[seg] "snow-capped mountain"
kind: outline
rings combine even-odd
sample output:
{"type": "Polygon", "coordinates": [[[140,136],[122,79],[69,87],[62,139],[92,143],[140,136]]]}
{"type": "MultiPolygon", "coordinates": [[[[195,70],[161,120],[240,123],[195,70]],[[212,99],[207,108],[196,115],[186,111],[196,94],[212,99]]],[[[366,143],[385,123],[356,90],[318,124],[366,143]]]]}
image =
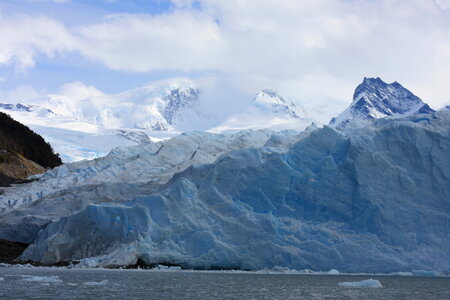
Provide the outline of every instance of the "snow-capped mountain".
{"type": "Polygon", "coordinates": [[[330,125],[340,128],[344,127],[351,120],[368,120],[386,117],[395,117],[435,112],[418,97],[413,94],[397,82],[389,84],[378,78],[364,78],[363,82],[355,90],[352,103],[347,109],[335,118],[330,121],[330,125]]]}
{"type": "Polygon", "coordinates": [[[48,95],[47,97],[31,100],[31,104],[15,103],[0,103],[0,110],[11,115],[15,119],[25,124],[43,136],[61,156],[64,162],[68,162],[105,156],[112,148],[120,146],[128,146],[170,138],[184,129],[178,125],[183,119],[184,115],[196,115],[195,108],[197,104],[199,92],[190,82],[177,82],[172,84],[149,86],[113,95],[107,95],[100,92],[92,94],[72,97],[61,95],[48,95]]]}
{"type": "Polygon", "coordinates": [[[152,86],[148,86],[112,95],[103,94],[95,95],[90,95],[76,99],[59,95],[51,95],[44,99],[38,99],[42,106],[47,107],[51,107],[52,111],[59,115],[92,124],[104,129],[118,129],[131,128],[162,131],[173,130],[177,130],[176,125],[177,121],[182,118],[183,112],[195,106],[199,92],[190,82],[178,82],[171,85],[152,86]]]}
{"type": "Polygon", "coordinates": [[[43,98],[33,100],[28,103],[0,103],[0,110],[8,113],[17,120],[27,125],[44,137],[61,156],[64,162],[68,162],[105,156],[114,147],[135,145],[139,143],[147,143],[166,139],[185,131],[206,130],[217,133],[229,131],[270,128],[276,130],[293,129],[302,130],[314,121],[307,118],[304,109],[292,102],[286,100],[276,92],[268,90],[260,91],[243,112],[227,117],[223,123],[218,123],[225,118],[219,118],[210,113],[202,112],[199,89],[190,81],[177,81],[172,83],[157,84],[110,95],[97,91],[79,95],[49,95],[43,98]]]}
{"type": "Polygon", "coordinates": [[[302,130],[312,123],[312,119],[306,117],[306,113],[302,107],[292,102],[286,100],[275,91],[266,89],[259,92],[252,101],[242,112],[232,115],[219,125],[209,130],[212,132],[221,132],[236,131],[246,129],[254,129],[269,128],[277,130],[290,129],[302,130]]]}
{"type": "Polygon", "coordinates": [[[213,268],[260,269],[278,266],[299,269],[328,270],[332,268],[350,272],[388,272],[418,270],[448,271],[450,267],[448,228],[450,217],[448,201],[450,193],[450,147],[435,147],[450,144],[450,111],[442,110],[432,114],[375,120],[370,123],[351,121],[352,125],[339,130],[326,126],[319,128],[310,127],[305,133],[258,131],[250,130],[233,135],[204,133],[183,134],[168,141],[116,150],[105,158],[64,165],[48,172],[34,182],[6,189],[1,196],[0,237],[31,243],[20,259],[48,263],[79,261],[81,265],[98,266],[134,265],[138,259],[149,265],[164,263],[190,268],[213,268]]]}
{"type": "MultiPolygon", "coordinates": [[[[19,104],[2,104],[0,111],[7,113],[16,120],[26,125],[39,134],[44,137],[46,141],[50,143],[55,152],[59,153],[64,162],[78,161],[84,159],[90,159],[106,155],[112,148],[119,146],[128,146],[135,145],[136,141],[129,138],[129,132],[134,130],[126,130],[123,132],[101,128],[97,125],[81,121],[70,117],[66,117],[56,113],[49,109],[36,105],[19,104]]],[[[150,142],[148,135],[145,139],[150,142]]]]}

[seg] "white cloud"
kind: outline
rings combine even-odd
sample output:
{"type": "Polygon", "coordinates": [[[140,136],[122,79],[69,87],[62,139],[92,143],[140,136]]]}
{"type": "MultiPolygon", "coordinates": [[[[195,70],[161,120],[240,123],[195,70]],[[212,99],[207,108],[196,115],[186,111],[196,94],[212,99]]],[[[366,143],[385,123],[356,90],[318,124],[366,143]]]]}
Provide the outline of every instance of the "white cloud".
{"type": "Polygon", "coordinates": [[[450,0],[435,0],[438,6],[439,6],[443,9],[450,9],[450,0]]]}
{"type": "Polygon", "coordinates": [[[0,63],[15,63],[20,69],[33,66],[38,54],[52,55],[74,51],[111,69],[135,72],[145,72],[159,70],[200,71],[217,75],[227,88],[214,89],[223,92],[228,89],[229,99],[239,94],[247,96],[259,88],[278,88],[281,92],[302,99],[322,99],[326,102],[341,100],[351,101],[352,89],[366,76],[379,76],[388,81],[399,81],[437,108],[450,101],[450,19],[448,15],[449,0],[363,0],[359,1],[327,0],[304,1],[288,0],[243,1],[239,0],[216,1],[212,0],[173,0],[173,7],[169,12],[159,15],[137,14],[120,14],[109,16],[95,24],[81,25],[75,28],[66,28],[63,24],[47,18],[20,16],[0,19],[0,63]]]}
{"type": "Polygon", "coordinates": [[[65,84],[61,87],[59,93],[72,99],[77,101],[78,100],[82,100],[88,98],[98,97],[106,95],[104,93],[93,86],[89,86],[79,81],[77,82],[73,82],[65,84]]]}
{"type": "Polygon", "coordinates": [[[192,11],[174,11],[176,12],[156,16],[121,14],[109,16],[101,23],[77,28],[76,33],[78,37],[78,48],[85,56],[102,62],[110,68],[122,70],[143,72],[151,70],[165,69],[186,70],[201,70],[213,68],[218,68],[221,64],[220,59],[224,57],[225,42],[220,35],[219,28],[212,18],[203,14],[192,11]]]}
{"type": "Polygon", "coordinates": [[[26,102],[35,98],[43,95],[43,92],[40,92],[36,90],[30,85],[21,85],[13,89],[4,91],[0,90],[0,101],[4,101],[8,103],[15,103],[26,102]]]}
{"type": "Polygon", "coordinates": [[[0,15],[0,64],[13,64],[20,70],[34,66],[37,54],[42,54],[51,57],[58,53],[64,53],[71,50],[72,37],[62,23],[46,17],[33,17],[26,15],[20,15],[10,16],[0,15]]]}

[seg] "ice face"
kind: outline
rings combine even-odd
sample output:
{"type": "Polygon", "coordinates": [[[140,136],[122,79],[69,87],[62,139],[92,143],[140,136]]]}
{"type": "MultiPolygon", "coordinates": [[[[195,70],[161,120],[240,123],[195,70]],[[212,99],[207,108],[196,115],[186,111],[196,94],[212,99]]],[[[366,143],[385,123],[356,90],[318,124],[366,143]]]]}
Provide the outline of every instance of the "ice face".
{"type": "Polygon", "coordinates": [[[414,270],[448,270],[450,266],[448,226],[450,219],[450,112],[444,111],[432,114],[413,116],[401,119],[380,119],[368,125],[356,125],[342,131],[327,127],[316,129],[293,145],[287,150],[269,147],[241,149],[229,152],[210,164],[194,165],[177,174],[156,193],[142,193],[129,199],[118,197],[114,203],[89,205],[78,212],[61,218],[45,227],[31,246],[26,249],[21,258],[48,263],[75,260],[92,257],[97,265],[135,264],[138,258],[148,264],[170,264],[190,268],[213,268],[262,269],[277,266],[296,269],[328,270],[336,268],[344,272],[388,272],[414,270]]]}
{"type": "Polygon", "coordinates": [[[268,130],[248,130],[233,134],[216,134],[196,132],[179,135],[168,141],[125,148],[117,148],[106,157],[92,161],[79,162],[64,165],[47,172],[36,181],[6,189],[0,197],[0,238],[18,242],[31,243],[35,238],[38,232],[50,222],[84,208],[88,205],[109,202],[122,202],[140,194],[148,194],[157,190],[160,185],[166,183],[174,174],[182,171],[194,164],[212,163],[222,155],[230,151],[243,148],[256,148],[265,146],[286,148],[309,133],[314,127],[301,134],[295,131],[275,132],[268,130]]]}

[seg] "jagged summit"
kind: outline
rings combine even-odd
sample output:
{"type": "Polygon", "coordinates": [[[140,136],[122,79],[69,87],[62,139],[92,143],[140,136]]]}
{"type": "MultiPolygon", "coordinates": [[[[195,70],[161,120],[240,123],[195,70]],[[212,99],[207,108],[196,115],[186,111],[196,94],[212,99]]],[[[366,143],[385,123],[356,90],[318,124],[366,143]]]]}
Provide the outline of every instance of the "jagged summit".
{"type": "Polygon", "coordinates": [[[396,81],[390,84],[385,82],[379,78],[365,78],[362,83],[356,87],[351,105],[337,117],[330,120],[330,125],[342,128],[351,120],[356,119],[365,120],[393,116],[402,116],[435,112],[428,105],[396,81]]]}
{"type": "Polygon", "coordinates": [[[181,112],[187,107],[193,104],[198,99],[199,95],[199,90],[191,87],[185,88],[179,88],[171,90],[170,94],[165,98],[168,102],[163,112],[163,116],[168,124],[172,125],[175,123],[176,119],[181,117],[181,112]]]}

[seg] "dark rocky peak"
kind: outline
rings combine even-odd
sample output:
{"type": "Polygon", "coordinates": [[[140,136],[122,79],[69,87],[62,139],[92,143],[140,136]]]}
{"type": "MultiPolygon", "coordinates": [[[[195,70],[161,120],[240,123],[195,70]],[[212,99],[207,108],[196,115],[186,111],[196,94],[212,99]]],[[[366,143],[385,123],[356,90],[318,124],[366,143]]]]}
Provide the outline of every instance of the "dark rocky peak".
{"type": "Polygon", "coordinates": [[[194,103],[198,99],[199,95],[199,90],[194,88],[189,87],[187,88],[178,88],[171,91],[169,95],[165,98],[168,102],[166,107],[163,112],[163,116],[166,120],[168,124],[173,125],[176,120],[180,115],[180,112],[186,108],[194,103]]]}

